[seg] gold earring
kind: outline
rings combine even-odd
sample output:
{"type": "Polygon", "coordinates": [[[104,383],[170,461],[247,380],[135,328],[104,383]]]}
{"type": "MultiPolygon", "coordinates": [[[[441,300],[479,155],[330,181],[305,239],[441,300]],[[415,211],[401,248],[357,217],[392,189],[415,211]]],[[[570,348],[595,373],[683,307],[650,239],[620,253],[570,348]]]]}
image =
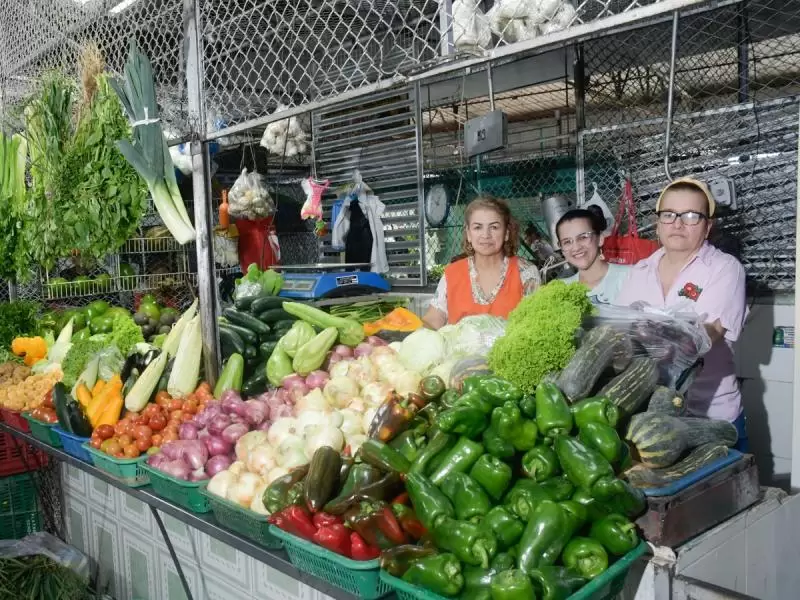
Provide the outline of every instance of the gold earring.
{"type": "Polygon", "coordinates": [[[466,252],[469,256],[470,255],[474,254],[474,249],[470,241],[466,241],[466,252]]]}

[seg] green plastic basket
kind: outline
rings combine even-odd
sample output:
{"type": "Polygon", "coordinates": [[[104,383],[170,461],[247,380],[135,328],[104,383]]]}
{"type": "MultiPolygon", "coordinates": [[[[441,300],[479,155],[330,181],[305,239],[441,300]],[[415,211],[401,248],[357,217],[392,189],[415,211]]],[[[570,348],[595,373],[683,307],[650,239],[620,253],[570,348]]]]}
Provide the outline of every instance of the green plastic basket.
{"type": "Polygon", "coordinates": [[[28,473],[0,478],[0,539],[19,539],[31,533],[41,530],[41,515],[39,509],[35,486],[32,478],[28,473]]]}
{"type": "Polygon", "coordinates": [[[199,491],[204,482],[191,482],[177,479],[149,466],[146,462],[141,464],[141,468],[149,475],[151,485],[156,494],[181,506],[195,513],[207,513],[211,511],[211,507],[207,498],[199,491]]]}
{"type": "Polygon", "coordinates": [[[283,547],[283,543],[271,533],[269,524],[266,516],[258,514],[226,499],[211,493],[207,490],[208,482],[203,482],[198,490],[209,502],[214,515],[219,524],[252,540],[269,549],[279,549],[283,547]]]}
{"type": "MultiPolygon", "coordinates": [[[[615,562],[602,574],[588,583],[568,598],[568,600],[613,600],[623,589],[628,571],[633,563],[646,552],[648,545],[642,541],[636,548],[615,562]]],[[[396,593],[398,600],[449,600],[444,597],[434,593],[422,587],[416,586],[381,571],[380,579],[396,593]]]]}
{"type": "Polygon", "coordinates": [[[92,455],[94,465],[104,471],[131,487],[140,487],[150,484],[150,479],[149,474],[142,468],[148,456],[142,456],[135,458],[116,458],[94,448],[89,444],[84,444],[84,448],[92,455]]]}
{"type": "Polygon", "coordinates": [[[36,439],[57,448],[63,447],[60,436],[54,431],[54,424],[49,424],[34,418],[28,413],[23,413],[23,417],[28,421],[31,435],[36,439]]]}
{"type": "Polygon", "coordinates": [[[344,557],[286,532],[274,526],[269,526],[273,535],[283,541],[284,547],[293,565],[346,591],[366,600],[373,600],[390,594],[392,590],[389,585],[381,580],[379,560],[357,561],[344,557]]]}

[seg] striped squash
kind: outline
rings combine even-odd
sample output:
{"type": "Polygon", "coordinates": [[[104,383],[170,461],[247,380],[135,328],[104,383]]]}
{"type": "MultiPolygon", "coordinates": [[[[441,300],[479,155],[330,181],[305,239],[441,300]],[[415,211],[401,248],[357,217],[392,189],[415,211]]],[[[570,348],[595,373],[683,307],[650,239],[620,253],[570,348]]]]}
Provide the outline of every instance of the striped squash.
{"type": "Polygon", "coordinates": [[[627,369],[604,386],[597,395],[608,397],[624,413],[628,415],[634,414],[650,397],[655,389],[658,381],[658,369],[655,361],[646,357],[638,357],[633,359],[627,369]]]}
{"type": "Polygon", "coordinates": [[[686,413],[685,399],[682,394],[671,388],[664,386],[657,386],[650,398],[647,408],[648,412],[660,413],[675,416],[682,416],[686,413]]]}
{"type": "Polygon", "coordinates": [[[680,479],[721,458],[727,456],[728,448],[725,444],[713,442],[699,446],[691,451],[687,456],[670,467],[659,469],[654,469],[641,465],[637,465],[625,471],[625,476],[632,485],[638,488],[657,488],[664,487],[680,479]]]}
{"type": "Polygon", "coordinates": [[[604,370],[609,367],[614,359],[617,347],[622,335],[609,326],[601,326],[591,329],[584,337],[580,346],[558,377],[556,384],[571,402],[575,402],[588,396],[591,392],[604,370]]]}

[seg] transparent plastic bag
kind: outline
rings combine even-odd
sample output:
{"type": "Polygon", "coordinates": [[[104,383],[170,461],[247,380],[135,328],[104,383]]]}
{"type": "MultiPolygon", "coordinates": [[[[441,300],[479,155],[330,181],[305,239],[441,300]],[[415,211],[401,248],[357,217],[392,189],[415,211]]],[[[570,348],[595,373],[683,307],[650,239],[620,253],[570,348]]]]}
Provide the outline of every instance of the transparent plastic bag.
{"type": "Polygon", "coordinates": [[[661,385],[675,387],[683,377],[711,348],[711,341],[704,326],[704,316],[696,314],[681,304],[669,309],[661,309],[637,303],[629,307],[623,307],[603,304],[596,306],[596,313],[590,317],[588,325],[593,326],[607,325],[626,334],[631,343],[633,357],[646,356],[658,361],[661,385]]]}
{"type": "Polygon", "coordinates": [[[245,167],[241,174],[234,183],[229,192],[228,199],[230,216],[235,219],[247,219],[251,220],[268,217],[275,213],[275,204],[268,190],[263,177],[258,172],[249,172],[245,167]]]}
{"type": "Polygon", "coordinates": [[[43,555],[64,567],[69,569],[77,575],[88,582],[90,574],[90,564],[88,558],[78,550],[46,532],[36,532],[20,540],[0,540],[0,559],[6,559],[29,556],[43,555]]]}
{"type": "Polygon", "coordinates": [[[438,331],[445,338],[446,355],[449,359],[467,356],[478,356],[485,357],[498,338],[505,334],[506,320],[489,315],[477,315],[463,318],[456,325],[446,325],[438,331]]]}

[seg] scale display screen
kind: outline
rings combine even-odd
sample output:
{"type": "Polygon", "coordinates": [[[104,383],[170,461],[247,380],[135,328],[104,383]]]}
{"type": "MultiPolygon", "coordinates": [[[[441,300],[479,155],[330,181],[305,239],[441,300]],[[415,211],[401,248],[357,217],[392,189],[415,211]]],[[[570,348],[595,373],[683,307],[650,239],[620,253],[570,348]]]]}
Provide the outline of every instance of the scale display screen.
{"type": "Polygon", "coordinates": [[[350,285],[354,285],[358,283],[358,275],[347,275],[345,276],[336,276],[336,283],[337,287],[347,286],[350,285]]]}
{"type": "Polygon", "coordinates": [[[305,292],[309,292],[313,290],[316,280],[310,279],[286,279],[283,285],[283,289],[294,291],[305,292]]]}

